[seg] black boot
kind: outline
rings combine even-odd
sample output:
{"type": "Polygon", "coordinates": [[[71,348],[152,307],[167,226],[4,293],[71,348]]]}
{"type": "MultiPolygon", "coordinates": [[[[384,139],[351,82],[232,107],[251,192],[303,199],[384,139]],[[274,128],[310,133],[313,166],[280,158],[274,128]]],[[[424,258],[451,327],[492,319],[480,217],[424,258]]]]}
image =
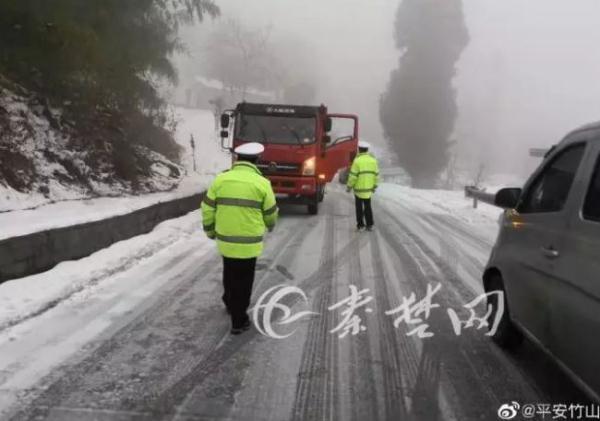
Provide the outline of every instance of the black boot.
{"type": "Polygon", "coordinates": [[[229,332],[233,335],[238,335],[248,330],[249,330],[251,325],[250,320],[246,320],[240,327],[232,327],[231,331],[229,332]]]}

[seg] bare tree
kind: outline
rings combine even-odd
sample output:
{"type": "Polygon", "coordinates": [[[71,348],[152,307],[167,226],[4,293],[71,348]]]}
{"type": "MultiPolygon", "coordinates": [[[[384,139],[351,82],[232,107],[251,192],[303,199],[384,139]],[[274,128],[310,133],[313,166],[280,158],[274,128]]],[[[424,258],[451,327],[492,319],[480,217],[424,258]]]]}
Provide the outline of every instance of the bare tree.
{"type": "Polygon", "coordinates": [[[456,153],[451,153],[445,172],[445,189],[451,190],[455,188],[457,183],[457,166],[458,162],[456,153]]]}
{"type": "Polygon", "coordinates": [[[474,175],[472,186],[474,186],[480,188],[482,183],[485,179],[486,173],[486,168],[485,164],[481,163],[480,163],[474,175]]]}
{"type": "Polygon", "coordinates": [[[269,88],[270,72],[270,65],[273,61],[269,43],[272,30],[270,26],[255,29],[244,26],[238,21],[234,19],[228,19],[217,28],[210,36],[206,50],[206,61],[207,67],[204,71],[206,76],[220,81],[233,97],[237,92],[244,100],[251,87],[265,89],[269,88]]]}

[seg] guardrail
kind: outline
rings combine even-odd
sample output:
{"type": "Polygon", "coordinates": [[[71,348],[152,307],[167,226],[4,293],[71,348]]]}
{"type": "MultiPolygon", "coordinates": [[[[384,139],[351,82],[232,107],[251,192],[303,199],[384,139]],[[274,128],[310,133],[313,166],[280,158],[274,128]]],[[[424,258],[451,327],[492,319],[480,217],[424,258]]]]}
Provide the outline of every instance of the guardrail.
{"type": "Polygon", "coordinates": [[[410,178],[404,169],[397,167],[385,167],[380,169],[380,175],[382,180],[386,182],[404,185],[410,185],[410,178]]]}
{"type": "Polygon", "coordinates": [[[475,186],[465,186],[464,190],[465,192],[465,197],[469,198],[473,198],[473,208],[478,208],[478,202],[480,201],[488,204],[495,205],[495,194],[493,193],[486,192],[485,189],[482,189],[475,186]]]}

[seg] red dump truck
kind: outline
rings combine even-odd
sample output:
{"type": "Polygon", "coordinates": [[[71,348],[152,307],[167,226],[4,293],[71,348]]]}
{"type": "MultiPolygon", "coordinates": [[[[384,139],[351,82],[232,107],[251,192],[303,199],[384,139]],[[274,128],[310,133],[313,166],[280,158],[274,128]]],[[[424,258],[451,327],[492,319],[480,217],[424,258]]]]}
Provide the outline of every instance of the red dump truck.
{"type": "Polygon", "coordinates": [[[244,102],[237,105],[236,109],[226,111],[221,118],[221,135],[223,148],[231,150],[246,142],[258,142],[264,145],[265,150],[258,164],[259,169],[271,182],[279,203],[306,204],[310,214],[317,214],[319,205],[324,197],[326,184],[332,181],[338,171],[348,170],[357,152],[358,138],[358,116],[347,114],[329,114],[326,106],[303,106],[248,103],[244,102]]]}

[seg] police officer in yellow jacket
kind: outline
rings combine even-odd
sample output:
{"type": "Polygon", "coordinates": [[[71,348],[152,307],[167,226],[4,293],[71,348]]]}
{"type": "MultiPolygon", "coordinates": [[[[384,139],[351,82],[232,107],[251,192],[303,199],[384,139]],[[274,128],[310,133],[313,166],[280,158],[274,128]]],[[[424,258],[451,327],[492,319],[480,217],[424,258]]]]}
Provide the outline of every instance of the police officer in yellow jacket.
{"type": "Polygon", "coordinates": [[[358,146],[359,152],[352,164],[347,183],[347,192],[354,191],[355,198],[357,225],[357,229],[361,230],[365,228],[365,221],[367,230],[371,231],[373,227],[374,223],[371,203],[371,199],[378,186],[379,180],[379,170],[378,163],[375,157],[369,153],[370,145],[366,142],[360,141],[358,146]]]}
{"type": "Polygon", "coordinates": [[[278,218],[278,210],[274,194],[269,180],[264,178],[255,164],[265,147],[259,143],[247,143],[235,149],[237,160],[230,170],[218,175],[207,192],[202,204],[203,228],[208,237],[216,240],[219,252],[223,257],[224,266],[223,273],[223,284],[224,288],[223,301],[231,317],[232,325],[231,334],[239,334],[251,327],[247,312],[250,302],[257,258],[263,252],[263,237],[266,230],[272,231],[278,218]]]}

